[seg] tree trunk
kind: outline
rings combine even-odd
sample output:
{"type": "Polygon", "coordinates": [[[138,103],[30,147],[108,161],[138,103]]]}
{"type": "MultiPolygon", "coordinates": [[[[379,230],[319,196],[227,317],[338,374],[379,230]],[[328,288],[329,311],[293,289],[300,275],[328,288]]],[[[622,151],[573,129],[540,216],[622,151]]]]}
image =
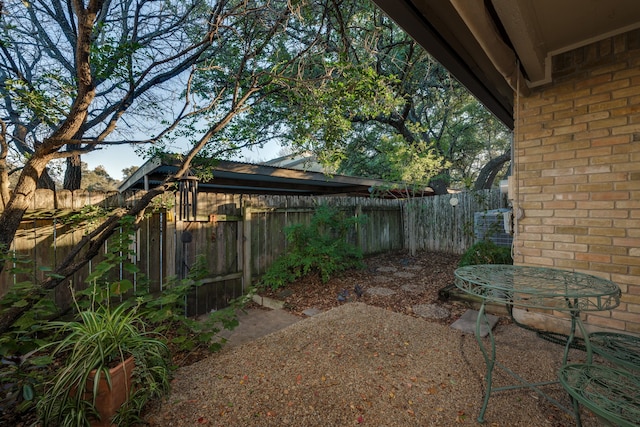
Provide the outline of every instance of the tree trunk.
{"type": "Polygon", "coordinates": [[[443,195],[448,194],[448,185],[446,180],[442,178],[435,178],[431,180],[430,179],[429,185],[433,190],[436,195],[443,195]]]}
{"type": "MultiPolygon", "coordinates": [[[[24,214],[28,208],[34,196],[38,181],[41,174],[50,159],[47,157],[32,157],[25,165],[10,199],[0,217],[0,249],[5,253],[10,246],[24,214]]],[[[0,273],[4,268],[4,264],[0,264],[0,273]]]]}
{"type": "Polygon", "coordinates": [[[0,192],[0,206],[4,211],[10,199],[9,178],[9,166],[7,161],[8,151],[8,144],[6,138],[6,126],[4,122],[0,120],[0,192]]]}
{"type": "Polygon", "coordinates": [[[38,181],[37,186],[38,189],[47,189],[56,191],[55,190],[55,181],[51,177],[48,171],[48,169],[45,169],[42,173],[38,181]]]}
{"type": "Polygon", "coordinates": [[[506,162],[510,161],[511,157],[511,149],[501,155],[490,160],[481,170],[474,185],[474,190],[490,189],[491,188],[496,177],[506,162]]]}
{"type": "MultiPolygon", "coordinates": [[[[84,9],[83,2],[75,0],[73,4],[74,10],[78,18],[78,35],[75,56],[77,68],[77,74],[78,88],[76,97],[66,118],[51,136],[37,146],[32,156],[25,165],[11,198],[0,216],[0,251],[6,253],[12,242],[23,216],[33,199],[39,178],[56,153],[79,131],[86,118],[89,106],[95,97],[95,88],[90,65],[91,38],[93,33],[93,26],[97,12],[104,5],[102,0],[89,1],[89,9],[84,9]]],[[[4,264],[0,264],[0,273],[4,268],[4,264]]]]}
{"type": "MultiPolygon", "coordinates": [[[[81,188],[82,173],[81,168],[81,159],[80,155],[76,154],[66,159],[66,167],[63,186],[64,190],[77,190],[81,188]]],[[[70,150],[80,147],[74,144],[69,146],[70,150]]]]}

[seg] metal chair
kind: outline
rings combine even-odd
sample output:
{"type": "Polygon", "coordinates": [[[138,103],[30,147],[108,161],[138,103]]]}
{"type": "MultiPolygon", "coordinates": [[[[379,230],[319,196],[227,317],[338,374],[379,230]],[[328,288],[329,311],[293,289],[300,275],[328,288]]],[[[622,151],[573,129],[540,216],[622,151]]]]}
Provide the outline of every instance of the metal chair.
{"type": "Polygon", "coordinates": [[[572,398],[577,423],[580,427],[579,405],[583,405],[601,418],[617,426],[626,427],[637,427],[640,420],[640,377],[630,372],[602,365],[590,364],[570,364],[562,367],[559,372],[559,381],[572,398]]]}

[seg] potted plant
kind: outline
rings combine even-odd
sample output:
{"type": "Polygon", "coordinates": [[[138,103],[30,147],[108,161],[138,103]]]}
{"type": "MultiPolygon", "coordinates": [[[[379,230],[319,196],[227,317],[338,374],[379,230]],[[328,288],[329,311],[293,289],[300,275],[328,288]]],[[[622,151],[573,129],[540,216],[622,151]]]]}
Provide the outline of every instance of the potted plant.
{"type": "Polygon", "coordinates": [[[107,303],[92,303],[88,309],[78,310],[77,320],[52,322],[49,326],[62,336],[54,344],[53,356],[62,356],[63,365],[55,375],[38,407],[39,418],[43,425],[86,426],[109,426],[113,424],[129,424],[132,417],[137,417],[147,399],[167,393],[169,386],[169,351],[165,344],[153,333],[149,331],[138,310],[139,306],[122,303],[113,307],[107,303]],[[112,416],[119,410],[120,421],[113,421],[112,416]]]}

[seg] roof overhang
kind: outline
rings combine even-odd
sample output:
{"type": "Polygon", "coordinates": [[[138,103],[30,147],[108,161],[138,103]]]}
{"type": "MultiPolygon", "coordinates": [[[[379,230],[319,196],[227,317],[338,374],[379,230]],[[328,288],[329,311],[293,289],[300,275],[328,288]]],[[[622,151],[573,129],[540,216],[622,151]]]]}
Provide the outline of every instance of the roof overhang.
{"type": "Polygon", "coordinates": [[[619,34],[640,28],[640,0],[608,0],[604,1],[564,0],[373,0],[379,7],[433,56],[508,127],[513,128],[513,98],[516,91],[526,94],[527,90],[551,82],[552,56],[619,34]]]}
{"type": "MultiPolygon", "coordinates": [[[[231,161],[219,160],[212,169],[213,179],[199,182],[198,187],[199,191],[232,194],[308,195],[334,195],[341,194],[346,195],[369,196],[374,190],[390,188],[390,183],[382,180],[361,178],[341,175],[329,175],[319,172],[313,172],[231,161]]],[[[163,160],[153,158],[145,163],[130,177],[121,184],[119,188],[120,192],[137,189],[142,190],[153,188],[165,181],[168,176],[175,174],[178,169],[179,161],[171,158],[163,160]]],[[[433,191],[428,188],[427,193],[432,196],[433,191]]]]}

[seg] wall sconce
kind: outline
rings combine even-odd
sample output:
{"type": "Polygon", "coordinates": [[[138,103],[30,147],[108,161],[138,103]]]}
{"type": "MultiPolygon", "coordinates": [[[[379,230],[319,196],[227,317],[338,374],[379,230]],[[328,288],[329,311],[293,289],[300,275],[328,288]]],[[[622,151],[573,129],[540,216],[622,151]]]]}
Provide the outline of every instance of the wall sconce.
{"type": "Polygon", "coordinates": [[[454,208],[459,204],[459,199],[455,197],[454,197],[449,200],[450,205],[454,208]]]}

